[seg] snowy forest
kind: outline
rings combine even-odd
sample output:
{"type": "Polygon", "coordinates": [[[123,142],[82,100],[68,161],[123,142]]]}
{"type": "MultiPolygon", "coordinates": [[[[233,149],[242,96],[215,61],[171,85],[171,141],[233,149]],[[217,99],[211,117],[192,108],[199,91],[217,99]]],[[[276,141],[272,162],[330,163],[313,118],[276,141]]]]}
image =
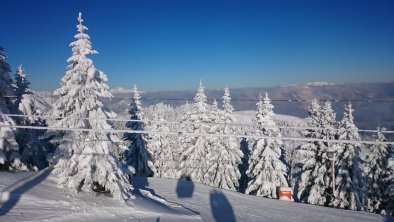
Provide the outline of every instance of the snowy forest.
{"type": "Polygon", "coordinates": [[[365,211],[386,215],[394,215],[394,151],[392,143],[388,142],[385,128],[378,127],[373,136],[364,139],[360,134],[353,117],[354,110],[350,102],[344,106],[340,117],[333,111],[331,102],[316,99],[311,102],[304,127],[283,127],[275,119],[276,114],[268,93],[262,92],[257,102],[252,124],[245,124],[234,116],[230,89],[225,86],[221,100],[208,103],[204,83],[200,81],[193,102],[174,107],[162,102],[154,105],[144,106],[141,101],[140,91],[135,84],[131,90],[128,108],[124,113],[114,113],[102,101],[113,97],[107,84],[107,75],[96,67],[89,56],[98,53],[93,47],[81,14],[78,18],[76,40],[70,43],[72,55],[67,59],[68,65],[58,88],[54,93],[57,99],[50,106],[30,89],[27,73],[22,65],[17,67],[13,78],[4,48],[0,47],[0,169],[7,171],[37,171],[50,166],[58,177],[60,186],[78,192],[105,192],[122,201],[133,197],[133,176],[170,178],[188,180],[210,186],[278,200],[279,187],[292,187],[294,201],[311,204],[350,210],[365,211]],[[289,135],[289,131],[299,131],[302,136],[295,138],[289,135]]]}

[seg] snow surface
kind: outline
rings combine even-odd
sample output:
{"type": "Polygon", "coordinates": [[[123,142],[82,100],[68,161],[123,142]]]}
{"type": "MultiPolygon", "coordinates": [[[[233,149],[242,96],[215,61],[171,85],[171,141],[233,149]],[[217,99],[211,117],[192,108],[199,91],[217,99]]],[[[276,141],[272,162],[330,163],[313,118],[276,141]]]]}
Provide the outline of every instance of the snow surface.
{"type": "Polygon", "coordinates": [[[236,192],[223,190],[187,181],[178,181],[173,179],[151,178],[138,177],[134,179],[135,194],[136,198],[124,204],[113,198],[102,195],[97,195],[90,193],[81,193],[77,194],[57,187],[57,177],[51,174],[49,168],[38,172],[22,172],[18,173],[0,172],[0,222],[19,221],[147,221],[157,222],[170,221],[217,221],[221,222],[244,221],[270,221],[274,222],[295,221],[372,221],[394,221],[394,218],[386,217],[365,212],[350,211],[264,198],[246,195],[236,192]]]}
{"type": "Polygon", "coordinates": [[[13,221],[100,221],[201,221],[201,217],[196,213],[178,205],[170,203],[155,197],[150,198],[149,193],[143,190],[136,192],[136,198],[126,204],[121,203],[117,200],[103,195],[97,195],[90,193],[81,193],[77,194],[61,188],[57,188],[57,177],[51,173],[49,169],[38,172],[30,172],[16,173],[0,172],[0,187],[1,191],[0,196],[0,222],[13,221]]]}

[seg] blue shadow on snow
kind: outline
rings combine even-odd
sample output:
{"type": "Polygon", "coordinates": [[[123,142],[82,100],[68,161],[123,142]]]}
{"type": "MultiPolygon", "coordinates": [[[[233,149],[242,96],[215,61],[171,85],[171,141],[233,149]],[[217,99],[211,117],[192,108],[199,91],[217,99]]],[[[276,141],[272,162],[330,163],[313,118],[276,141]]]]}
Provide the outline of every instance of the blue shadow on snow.
{"type": "Polygon", "coordinates": [[[220,191],[215,190],[210,192],[210,202],[212,213],[213,216],[216,222],[236,222],[236,221],[233,209],[230,203],[224,194],[220,191]]]}
{"type": "Polygon", "coordinates": [[[10,210],[14,208],[14,207],[19,201],[23,193],[27,192],[28,191],[35,186],[41,182],[50,174],[51,170],[49,169],[45,169],[41,174],[31,180],[28,181],[22,185],[15,189],[9,192],[9,196],[8,200],[1,204],[0,211],[0,216],[6,215],[10,210]]]}
{"type": "Polygon", "coordinates": [[[178,180],[177,184],[176,191],[178,198],[190,198],[193,196],[194,188],[194,184],[189,177],[182,177],[182,178],[178,180]]]}

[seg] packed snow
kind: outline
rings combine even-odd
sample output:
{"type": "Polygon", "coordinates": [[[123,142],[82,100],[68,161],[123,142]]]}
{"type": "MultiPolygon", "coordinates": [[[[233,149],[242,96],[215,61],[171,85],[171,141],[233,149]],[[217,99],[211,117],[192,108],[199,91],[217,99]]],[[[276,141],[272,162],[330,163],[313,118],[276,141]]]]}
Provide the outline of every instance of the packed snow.
{"type": "Polygon", "coordinates": [[[352,222],[367,221],[371,222],[378,221],[394,221],[394,218],[386,217],[365,212],[350,211],[264,198],[223,190],[189,181],[179,181],[175,179],[171,179],[136,177],[133,182],[135,189],[134,193],[135,198],[125,204],[103,194],[75,193],[67,189],[58,189],[58,177],[52,174],[50,168],[37,172],[22,172],[18,173],[0,172],[0,222],[39,221],[54,221],[58,222],[75,221],[150,221],[154,222],[201,221],[209,222],[256,221],[284,222],[289,221],[347,221],[352,222]]]}

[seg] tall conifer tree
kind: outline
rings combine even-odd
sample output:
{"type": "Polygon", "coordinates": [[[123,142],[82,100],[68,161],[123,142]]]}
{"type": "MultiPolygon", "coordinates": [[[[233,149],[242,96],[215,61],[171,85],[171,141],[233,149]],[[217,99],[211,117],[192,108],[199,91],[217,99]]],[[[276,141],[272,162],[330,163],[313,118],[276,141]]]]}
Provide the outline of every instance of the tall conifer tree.
{"type": "Polygon", "coordinates": [[[296,149],[296,165],[294,175],[296,180],[295,187],[296,194],[299,201],[312,204],[323,205],[327,205],[333,200],[332,187],[331,167],[332,162],[327,155],[329,149],[335,149],[335,144],[319,141],[317,140],[329,140],[335,139],[336,125],[336,116],[329,101],[325,102],[324,106],[320,106],[319,102],[315,98],[309,108],[309,116],[307,119],[308,126],[311,128],[304,132],[305,138],[318,139],[315,141],[307,142],[296,149]]]}
{"type": "Polygon", "coordinates": [[[215,136],[215,134],[224,134],[228,135],[235,134],[235,130],[233,125],[236,121],[232,115],[233,108],[231,104],[231,99],[229,90],[226,86],[223,98],[223,106],[224,110],[220,110],[215,99],[214,101],[211,112],[212,119],[210,129],[210,133],[214,135],[207,137],[210,144],[207,156],[208,166],[208,170],[205,176],[206,180],[210,181],[210,185],[224,189],[237,190],[239,186],[238,182],[241,176],[238,167],[241,162],[242,153],[239,147],[239,144],[235,137],[227,136],[215,136]]]}
{"type": "MultiPolygon", "coordinates": [[[[43,114],[42,113],[38,106],[42,106],[41,102],[36,99],[36,97],[30,88],[30,83],[24,68],[20,64],[15,74],[15,80],[14,87],[16,94],[15,104],[21,114],[26,116],[17,119],[18,124],[30,126],[46,127],[47,125],[45,120],[41,117],[35,117],[43,114]]],[[[22,155],[21,160],[27,165],[29,169],[44,169],[47,165],[46,157],[48,150],[47,141],[41,138],[45,132],[44,130],[32,129],[19,129],[17,135],[17,140],[20,147],[20,151],[22,155]]]]}
{"type": "Polygon", "coordinates": [[[179,161],[177,158],[177,154],[178,144],[175,142],[177,138],[173,135],[169,134],[171,131],[171,127],[165,122],[169,120],[165,118],[165,113],[173,110],[171,107],[162,103],[160,103],[152,106],[153,110],[153,117],[151,117],[152,121],[148,128],[149,131],[159,132],[163,132],[163,134],[159,133],[153,133],[149,135],[147,146],[147,150],[151,155],[153,164],[151,168],[153,172],[153,176],[157,177],[168,178],[178,178],[178,165],[179,161]]]}
{"type": "Polygon", "coordinates": [[[0,127],[0,168],[11,170],[17,170],[26,169],[26,166],[21,162],[18,143],[16,141],[15,137],[16,131],[8,126],[16,125],[14,120],[8,116],[2,114],[11,114],[12,111],[15,110],[14,104],[12,100],[15,99],[15,94],[12,88],[12,80],[9,73],[10,73],[11,69],[9,65],[6,61],[5,49],[0,46],[0,125],[4,125],[4,127],[0,127]]]}
{"type": "MultiPolygon", "coordinates": [[[[126,199],[130,197],[132,186],[129,181],[133,169],[124,167],[126,166],[120,161],[124,151],[127,149],[115,133],[102,131],[95,131],[66,131],[61,134],[58,147],[55,155],[58,159],[54,172],[59,175],[59,181],[60,185],[67,187],[74,191],[97,191],[110,192],[118,199],[126,199]]],[[[116,118],[116,114],[103,105],[100,98],[111,98],[112,96],[106,83],[107,79],[106,75],[95,67],[88,55],[97,54],[97,51],[92,49],[90,38],[86,33],[87,28],[83,24],[82,14],[79,12],[77,28],[78,32],[75,36],[76,40],[70,44],[72,51],[72,56],[67,60],[69,64],[65,76],[61,79],[60,88],[55,91],[55,95],[60,96],[53,107],[53,115],[61,118],[53,126],[68,129],[78,128],[83,129],[108,130],[113,129],[112,123],[105,119],[116,118]]]]}
{"type": "MultiPolygon", "coordinates": [[[[180,149],[180,156],[181,160],[180,167],[182,175],[188,177],[194,181],[209,185],[210,180],[205,180],[204,176],[208,169],[207,156],[210,145],[206,136],[198,135],[183,134],[179,137],[180,149]]],[[[189,105],[190,109],[182,118],[181,122],[182,124],[182,131],[189,133],[204,134],[209,133],[210,128],[209,123],[211,119],[209,118],[210,107],[207,103],[207,99],[205,93],[205,88],[202,82],[200,80],[200,84],[194,99],[194,103],[189,105]]]]}
{"type": "MultiPolygon", "coordinates": [[[[391,170],[388,167],[390,158],[392,155],[387,144],[381,144],[375,144],[371,146],[371,154],[367,158],[365,162],[364,171],[367,177],[366,185],[367,183],[368,201],[368,211],[375,213],[382,213],[385,207],[385,203],[387,199],[389,199],[388,195],[386,194],[389,184],[387,179],[391,170]]],[[[387,140],[384,135],[382,131],[387,130],[384,128],[378,128],[376,142],[386,142],[387,140]]]]}
{"type": "MultiPolygon", "coordinates": [[[[335,207],[353,210],[363,210],[364,208],[365,195],[363,185],[364,183],[362,173],[360,166],[360,145],[352,143],[340,143],[336,152],[336,171],[335,173],[336,177],[335,181],[336,185],[335,196],[335,200],[329,204],[335,207]]],[[[340,140],[357,141],[361,139],[358,133],[358,129],[354,123],[352,103],[347,104],[345,107],[345,111],[342,119],[339,124],[337,138],[340,140]]]]}
{"type": "Polygon", "coordinates": [[[249,167],[247,173],[250,180],[247,188],[245,192],[249,194],[271,198],[277,198],[277,187],[288,187],[287,174],[287,168],[283,154],[283,144],[281,140],[281,134],[274,121],[273,105],[270,102],[267,92],[264,97],[260,96],[260,100],[257,104],[257,109],[256,116],[254,120],[256,125],[262,136],[269,137],[271,138],[265,138],[259,139],[253,143],[251,150],[251,156],[249,160],[249,167]]]}
{"type": "MultiPolygon", "coordinates": [[[[129,148],[127,155],[127,163],[135,168],[136,175],[141,176],[152,176],[153,173],[151,168],[153,167],[151,159],[151,154],[147,150],[147,139],[145,134],[139,133],[125,133],[125,139],[131,142],[129,148]]],[[[141,122],[144,118],[144,112],[143,114],[140,98],[141,98],[136,85],[133,86],[132,92],[132,96],[131,101],[129,105],[128,112],[130,116],[131,121],[127,122],[126,127],[131,130],[136,131],[145,131],[145,123],[141,122]]]]}

